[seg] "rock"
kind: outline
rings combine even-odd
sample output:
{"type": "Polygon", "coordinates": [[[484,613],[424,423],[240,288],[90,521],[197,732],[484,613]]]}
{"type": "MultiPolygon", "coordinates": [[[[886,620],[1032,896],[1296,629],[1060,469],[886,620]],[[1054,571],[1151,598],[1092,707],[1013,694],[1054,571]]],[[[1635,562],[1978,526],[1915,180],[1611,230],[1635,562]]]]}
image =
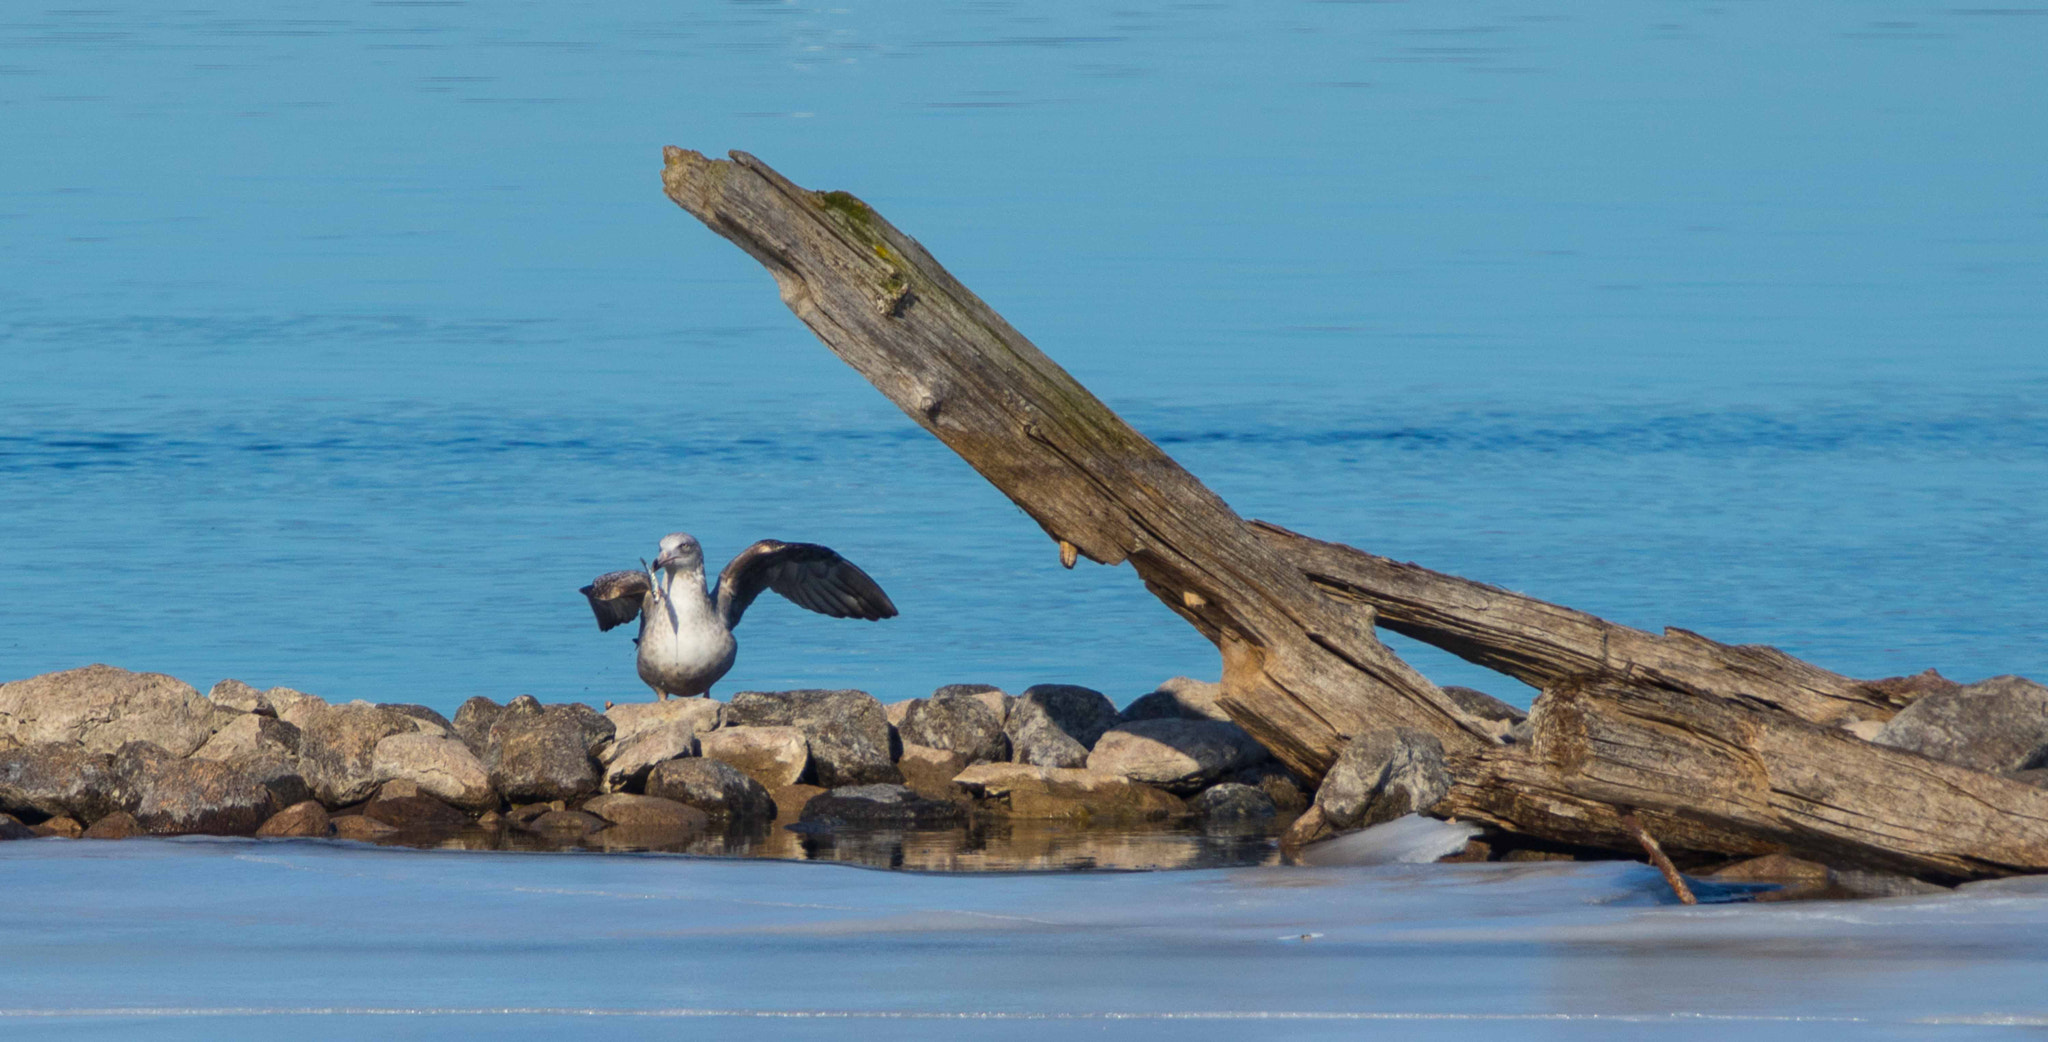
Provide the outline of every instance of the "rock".
{"type": "Polygon", "coordinates": [[[2021,677],[2007,675],[1924,695],[1894,716],[1872,741],[1978,770],[1999,773],[2048,766],[2048,688],[2021,677]]]}
{"type": "Polygon", "coordinates": [[[1826,865],[1799,859],[1780,853],[1751,858],[1725,866],[1711,874],[1711,878],[1724,881],[1743,882],[1763,882],[1802,886],[1825,886],[1829,880],[1829,871],[1826,865]]]}
{"type": "Polygon", "coordinates": [[[1086,764],[1087,754],[1104,731],[1117,723],[1117,713],[1106,697],[1090,689],[1069,685],[1036,685],[1028,689],[1011,706],[1005,729],[1012,748],[1013,761],[1045,767],[1080,767],[1086,764]]]}
{"type": "Polygon", "coordinates": [[[114,840],[123,839],[142,834],[143,830],[135,817],[126,811],[116,811],[96,821],[84,831],[80,838],[114,840]]]}
{"type": "Polygon", "coordinates": [[[550,810],[528,821],[525,826],[529,830],[562,839],[578,838],[600,831],[606,827],[605,820],[592,814],[574,810],[550,810]]]}
{"type": "Polygon", "coordinates": [[[1226,776],[1224,781],[1253,786],[1261,790],[1271,799],[1277,811],[1282,814],[1298,814],[1310,807],[1310,799],[1304,787],[1285,767],[1271,759],[1239,769],[1226,776]]]}
{"type": "Polygon", "coordinates": [[[682,724],[698,735],[726,725],[728,712],[724,704],[711,699],[698,697],[669,699],[642,703],[622,703],[605,710],[604,714],[615,726],[617,741],[625,741],[645,731],[682,724]]]}
{"type": "Polygon", "coordinates": [[[288,807],[313,798],[311,786],[306,782],[295,759],[274,751],[260,751],[231,758],[227,763],[270,791],[272,807],[288,807]]]}
{"type": "Polygon", "coordinates": [[[464,702],[458,709],[453,721],[453,728],[456,735],[481,761],[487,750],[489,730],[504,710],[503,706],[484,696],[474,696],[464,702]]]}
{"type": "Polygon", "coordinates": [[[334,831],[326,810],[315,800],[305,800],[290,806],[272,816],[257,829],[256,835],[263,837],[327,837],[334,831]]]}
{"type": "Polygon", "coordinates": [[[1527,713],[1498,698],[1473,688],[1451,685],[1440,688],[1455,704],[1468,715],[1488,725],[1489,732],[1497,739],[1505,742],[1513,729],[1527,718],[1527,713]]]}
{"type": "Polygon", "coordinates": [[[414,721],[414,728],[422,733],[441,735],[454,735],[454,726],[448,719],[429,707],[423,705],[400,703],[379,703],[378,708],[404,716],[414,721]]]}
{"type": "Polygon", "coordinates": [[[263,692],[263,697],[272,707],[277,718],[304,729],[305,723],[312,716],[330,708],[329,704],[320,697],[285,687],[273,687],[263,692]]]}
{"type": "Polygon", "coordinates": [[[601,780],[592,754],[616,733],[613,722],[580,702],[544,706],[524,694],[507,705],[489,731],[485,761],[493,788],[512,801],[570,799],[596,791],[601,780]]]}
{"type": "Polygon", "coordinates": [[[318,800],[331,807],[347,805],[365,799],[382,780],[374,772],[374,755],[377,744],[390,735],[412,733],[414,729],[409,717],[360,701],[297,712],[302,735],[298,768],[318,800]]]}
{"type": "Polygon", "coordinates": [[[0,813],[0,841],[37,838],[37,834],[33,829],[25,825],[10,814],[0,813]]]}
{"type": "Polygon", "coordinates": [[[415,732],[389,735],[379,740],[372,754],[371,774],[383,785],[398,781],[410,782],[421,793],[464,809],[479,810],[495,807],[499,799],[487,770],[466,744],[451,735],[439,735],[415,732]]]}
{"type": "Polygon", "coordinates": [[[1425,732],[1404,727],[1371,731],[1348,742],[1316,793],[1315,806],[1332,829],[1342,832],[1367,827],[1411,813],[1424,813],[1449,793],[1450,779],[1439,740],[1425,732]]]}
{"type": "Polygon", "coordinates": [[[241,681],[233,679],[224,679],[215,684],[205,697],[217,706],[245,713],[253,713],[275,717],[276,710],[264,693],[241,681]]]}
{"type": "Polygon", "coordinates": [[[1238,726],[1226,721],[1167,718],[1132,721],[1105,732],[1085,762],[1090,770],[1120,775],[1178,793],[1196,793],[1231,771],[1268,758],[1267,751],[1238,726]]]}
{"type": "Polygon", "coordinates": [[[132,672],[105,665],[96,665],[0,684],[0,733],[22,747],[49,742],[79,742],[87,752],[110,753],[131,740],[148,740],[179,756],[190,755],[235,714],[212,703],[184,682],[162,674],[132,672]]]}
{"type": "Polygon", "coordinates": [[[966,756],[962,753],[928,747],[905,742],[897,765],[906,785],[923,797],[952,801],[966,800],[967,796],[961,789],[953,784],[953,779],[970,765],[966,756]]]}
{"type": "Polygon", "coordinates": [[[1277,817],[1277,809],[1272,799],[1260,789],[1239,783],[1223,783],[1205,790],[1189,803],[1195,813],[1207,821],[1221,823],[1257,821],[1277,817]]]}
{"type": "Polygon", "coordinates": [[[665,761],[694,755],[697,739],[688,722],[678,722],[644,730],[623,741],[616,740],[603,746],[597,753],[602,775],[601,790],[608,792],[631,792],[644,790],[648,774],[655,765],[665,761]]]}
{"type": "Polygon", "coordinates": [[[697,735],[699,755],[720,761],[739,769],[770,791],[794,784],[802,777],[809,762],[808,742],[801,728],[782,726],[733,726],[697,735]]]}
{"type": "Polygon", "coordinates": [[[1137,783],[1123,776],[1082,769],[1050,768],[1019,764],[985,764],[966,769],[954,778],[954,784],[977,798],[977,809],[1017,819],[1064,820],[1084,825],[1162,820],[1187,814],[1187,807],[1182,800],[1156,787],[1137,783]]]}
{"type": "Polygon", "coordinates": [[[1220,684],[1177,675],[1162,683],[1152,692],[1135,699],[1118,717],[1121,722],[1151,719],[1230,720],[1218,702],[1222,689],[1220,684]]]}
{"type": "Polygon", "coordinates": [[[336,838],[361,841],[374,841],[398,833],[398,829],[388,824],[360,814],[351,814],[332,818],[330,823],[336,838]]]}
{"type": "Polygon", "coordinates": [[[902,722],[911,705],[919,700],[917,698],[884,704],[884,715],[891,727],[900,728],[902,722]]]}
{"type": "Polygon", "coordinates": [[[972,696],[993,714],[1000,723],[1006,723],[1014,698],[995,686],[984,684],[969,683],[944,685],[936,689],[931,697],[935,699],[960,695],[972,696]]]}
{"type": "Polygon", "coordinates": [[[1873,870],[1830,869],[1828,882],[1831,892],[1853,898],[1883,898],[1934,895],[1952,892],[1951,888],[1906,875],[1873,870]]]}
{"type": "Polygon", "coordinates": [[[372,799],[391,799],[423,795],[416,782],[404,779],[393,779],[382,782],[372,799]]]}
{"type": "Polygon", "coordinates": [[[812,799],[825,794],[828,790],[819,786],[803,784],[794,784],[774,789],[770,794],[776,806],[775,821],[793,822],[800,820],[802,811],[812,799]]]}
{"type": "Polygon", "coordinates": [[[166,750],[152,742],[138,740],[125,743],[110,757],[110,767],[115,778],[117,799],[122,808],[131,812],[138,806],[148,787],[165,765],[177,759],[166,750]]]}
{"type": "Polygon", "coordinates": [[[665,798],[623,793],[613,793],[595,797],[584,804],[581,810],[600,817],[614,825],[637,829],[661,829],[682,832],[702,832],[709,827],[709,816],[699,808],[665,798]]]}
{"type": "Polygon", "coordinates": [[[807,740],[812,776],[825,787],[877,783],[894,783],[902,780],[891,755],[890,728],[881,704],[868,693],[855,690],[807,690],[774,692],[739,692],[727,709],[727,723],[736,726],[793,726],[802,730],[807,740]]]}
{"type": "Polygon", "coordinates": [[[382,822],[404,831],[457,831],[471,824],[470,816],[430,796],[415,795],[374,799],[360,809],[363,816],[382,822]]]}
{"type": "Polygon", "coordinates": [[[85,821],[94,821],[121,807],[121,786],[112,766],[112,758],[104,753],[92,753],[71,742],[37,743],[0,754],[0,811],[34,818],[66,816],[85,821]]]}
{"type": "Polygon", "coordinates": [[[808,801],[799,823],[817,829],[853,827],[872,828],[948,828],[964,826],[967,820],[967,809],[956,803],[926,799],[904,785],[883,783],[839,787],[808,801]]]}
{"type": "Polygon", "coordinates": [[[1864,720],[1853,719],[1845,721],[1840,725],[1842,729],[1865,741],[1874,742],[1878,735],[1882,733],[1886,722],[1877,720],[1864,720]]]}
{"type": "Polygon", "coordinates": [[[137,778],[123,779],[130,784],[140,783],[140,799],[134,803],[132,813],[144,831],[157,835],[177,834],[252,835],[273,810],[269,789],[230,763],[201,759],[169,759],[152,762],[137,778]]]}
{"type": "Polygon", "coordinates": [[[85,827],[77,820],[67,816],[60,816],[50,818],[30,828],[36,836],[55,836],[74,839],[79,838],[85,827]]]}
{"type": "Polygon", "coordinates": [[[1959,690],[1962,685],[1941,675],[1937,670],[1930,668],[1918,674],[1907,676],[1898,676],[1863,682],[1863,686],[1886,699],[1901,703],[1906,703],[1933,694],[1948,694],[1959,690]]]}
{"type": "Polygon", "coordinates": [[[903,743],[964,754],[969,764],[1008,761],[1010,757],[1009,741],[1004,732],[1004,719],[989,710],[984,700],[974,694],[950,693],[912,701],[897,728],[903,743]]]}
{"type": "Polygon", "coordinates": [[[713,818],[738,822],[773,821],[777,804],[761,784],[734,767],[717,760],[690,757],[657,764],[647,779],[647,795],[673,800],[702,810],[713,818]]]}
{"type": "Polygon", "coordinates": [[[226,761],[243,755],[264,751],[273,751],[285,756],[297,756],[302,746],[302,734],[297,727],[268,715],[243,713],[228,722],[191,755],[196,758],[226,761]]]}

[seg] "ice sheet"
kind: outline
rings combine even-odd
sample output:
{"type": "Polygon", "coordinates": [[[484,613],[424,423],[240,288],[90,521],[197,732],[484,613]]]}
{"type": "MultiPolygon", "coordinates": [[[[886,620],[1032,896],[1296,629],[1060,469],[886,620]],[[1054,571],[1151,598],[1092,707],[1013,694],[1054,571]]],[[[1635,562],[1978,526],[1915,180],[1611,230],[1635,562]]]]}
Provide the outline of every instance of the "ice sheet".
{"type": "Polygon", "coordinates": [[[1753,1037],[1958,1037],[2048,1026],[2048,886],[2004,883],[1921,899],[1686,908],[1671,905],[1655,871],[1634,863],[1270,868],[1149,873],[919,874],[816,864],[647,856],[438,853],[299,841],[140,840],[112,843],[42,840],[0,844],[0,1032],[9,1037],[221,1038],[762,1036],[1061,1037],[1079,1032],[1115,1038],[1524,1037],[1753,1037]]]}

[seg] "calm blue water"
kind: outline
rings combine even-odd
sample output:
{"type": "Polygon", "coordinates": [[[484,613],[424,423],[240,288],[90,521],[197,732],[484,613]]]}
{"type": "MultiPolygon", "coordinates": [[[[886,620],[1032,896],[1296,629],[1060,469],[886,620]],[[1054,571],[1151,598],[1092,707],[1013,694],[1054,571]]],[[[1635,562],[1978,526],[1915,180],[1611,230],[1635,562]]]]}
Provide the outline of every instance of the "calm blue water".
{"type": "MultiPolygon", "coordinates": [[[[625,637],[595,632],[575,587],[687,528],[718,558],[761,536],[828,542],[872,571],[904,611],[887,624],[831,623],[774,601],[748,615],[739,665],[722,688],[857,685],[894,700],[954,681],[1086,683],[1125,700],[1173,673],[1216,674],[1214,651],[1117,568],[1064,571],[1038,528],[814,341],[753,262],[668,203],[658,188],[660,146],[751,150],[806,186],[854,190],[922,242],[1054,357],[1247,514],[1653,627],[1776,644],[1852,675],[2048,673],[2048,522],[2048,62],[2048,13],[1897,5],[1127,4],[483,4],[321,1],[0,11],[0,678],[94,662],[451,708],[467,697],[642,698],[625,637]]],[[[1414,654],[1430,675],[1524,699],[1513,684],[1435,653],[1414,654]]]]}

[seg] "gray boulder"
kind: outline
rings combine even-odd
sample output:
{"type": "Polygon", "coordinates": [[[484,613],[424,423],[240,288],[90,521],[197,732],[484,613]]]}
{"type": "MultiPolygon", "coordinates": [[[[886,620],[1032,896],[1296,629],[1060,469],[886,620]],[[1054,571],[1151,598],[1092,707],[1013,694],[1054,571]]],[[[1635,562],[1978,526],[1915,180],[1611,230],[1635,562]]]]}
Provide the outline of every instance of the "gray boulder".
{"type": "Polygon", "coordinates": [[[173,834],[252,835],[275,810],[268,788],[232,764],[206,759],[145,757],[129,760],[138,766],[138,772],[125,779],[136,798],[129,809],[144,832],[160,835],[173,834]]]}
{"type": "Polygon", "coordinates": [[[581,809],[604,819],[614,826],[630,829],[659,830],[678,832],[702,832],[709,826],[709,816],[699,808],[664,798],[623,793],[612,793],[593,798],[585,803],[581,809]]]}
{"type": "Polygon", "coordinates": [[[374,768],[375,747],[387,736],[414,732],[411,718],[358,700],[340,705],[309,707],[297,713],[301,735],[299,769],[318,800],[330,807],[344,806],[365,799],[383,779],[377,777],[374,768]]]}
{"type": "Polygon", "coordinates": [[[1010,708],[1016,699],[993,685],[973,683],[943,685],[935,690],[931,697],[936,698],[959,695],[972,696],[993,714],[1002,723],[1006,723],[1010,708]]]}
{"type": "Polygon", "coordinates": [[[827,690],[810,689],[778,692],[739,692],[727,708],[727,721],[734,726],[793,726],[802,730],[807,740],[812,774],[823,787],[902,781],[891,754],[890,727],[881,703],[868,693],[851,689],[827,690]]]}
{"type": "Polygon", "coordinates": [[[1878,744],[1906,750],[1978,770],[1999,773],[2048,766],[2048,688],[2025,678],[2007,675],[1921,696],[1887,722],[1872,740],[1878,744]]]}
{"type": "Polygon", "coordinates": [[[226,762],[271,792],[273,807],[288,807],[314,798],[311,787],[305,780],[296,759],[275,751],[265,750],[236,756],[226,762]]]}
{"type": "Polygon", "coordinates": [[[38,834],[10,814],[0,813],[0,841],[36,838],[38,834]]]}
{"type": "Polygon", "coordinates": [[[1085,760],[1089,770],[1119,775],[1182,794],[1197,792],[1231,772],[1268,758],[1267,751],[1237,725],[1226,721],[1164,718],[1128,722],[1106,731],[1085,760]]]}
{"type": "Polygon", "coordinates": [[[273,687],[262,692],[264,700],[270,704],[277,718],[303,729],[307,720],[330,707],[328,702],[318,696],[284,687],[273,687]]]}
{"type": "Polygon", "coordinates": [[[1079,768],[1086,764],[1088,752],[1103,733],[1117,722],[1116,709],[1098,691],[1070,685],[1037,685],[1029,689],[1011,705],[1005,729],[1012,748],[1012,761],[1043,767],[1079,768]]]}
{"type": "Polygon", "coordinates": [[[100,664],[0,684],[0,738],[11,739],[8,744],[25,746],[48,742],[76,742],[90,752],[111,753],[130,740],[152,741],[178,756],[189,755],[236,714],[207,700],[188,684],[163,674],[136,673],[100,664]]]}
{"type": "Polygon", "coordinates": [[[245,713],[255,713],[273,717],[277,714],[275,708],[263,692],[241,681],[233,679],[224,679],[215,684],[208,692],[207,699],[217,706],[245,713]]]}
{"type": "Polygon", "coordinates": [[[480,759],[486,754],[489,730],[506,708],[485,696],[474,696],[464,702],[458,709],[452,722],[454,734],[480,759]]]}
{"type": "Polygon", "coordinates": [[[656,765],[647,778],[646,795],[673,801],[699,809],[711,817],[738,823],[774,821],[777,805],[767,789],[738,769],[720,761],[701,758],[672,760],[656,765]]]}
{"type": "Polygon", "coordinates": [[[1515,728],[1527,719],[1525,712],[1498,698],[1473,688],[1450,685],[1440,688],[1455,705],[1469,716],[1485,724],[1496,739],[1504,742],[1508,741],[1515,728]]]}
{"type": "Polygon", "coordinates": [[[1004,732],[1004,723],[976,693],[941,693],[911,702],[897,728],[903,742],[964,755],[968,764],[1009,761],[1009,741],[1004,732]]]}
{"type": "Polygon", "coordinates": [[[950,828],[964,826],[967,821],[967,808],[959,803],[929,799],[898,783],[836,787],[828,793],[811,799],[804,807],[800,820],[806,831],[842,828],[879,828],[912,829],[950,828]]]}
{"type": "Polygon", "coordinates": [[[434,734],[415,732],[389,735],[380,740],[373,751],[371,772],[379,785],[394,781],[412,782],[423,794],[464,809],[480,810],[496,807],[498,800],[488,770],[463,742],[449,734],[434,734]]]}
{"type": "Polygon", "coordinates": [[[1349,741],[1324,779],[1314,802],[1329,825],[1340,832],[1363,828],[1409,814],[1426,812],[1449,793],[1450,779],[1439,739],[1416,729],[1396,728],[1368,732],[1349,741]]]}
{"type": "Polygon", "coordinates": [[[360,813],[364,816],[404,831],[445,833],[459,831],[473,823],[470,816],[439,800],[427,795],[378,797],[363,806],[360,813]]]}
{"type": "Polygon", "coordinates": [[[422,733],[449,735],[454,734],[454,726],[450,720],[436,711],[424,705],[403,703],[379,703],[377,707],[409,718],[414,722],[414,729],[422,733]]]}
{"type": "Polygon", "coordinates": [[[196,758],[227,761],[246,754],[269,751],[288,757],[299,755],[302,745],[302,734],[297,727],[268,715],[245,711],[232,719],[190,755],[196,758]]]}
{"type": "Polygon", "coordinates": [[[794,727],[725,727],[697,736],[699,755],[727,763],[753,778],[770,792],[796,783],[804,774],[809,762],[808,742],[802,730],[794,727]]]}
{"type": "Polygon", "coordinates": [[[266,837],[325,837],[332,834],[333,830],[328,813],[317,801],[307,800],[289,806],[273,815],[258,828],[256,835],[266,837]]]}
{"type": "Polygon", "coordinates": [[[1222,783],[1206,790],[1189,802],[1191,807],[1203,820],[1215,823],[1228,823],[1262,821],[1276,817],[1278,812],[1273,799],[1259,788],[1239,783],[1222,783]]]}
{"type": "Polygon", "coordinates": [[[572,703],[543,706],[530,696],[522,695],[507,705],[489,731],[484,762],[494,789],[514,803],[572,799],[598,790],[600,780],[595,754],[602,744],[612,739],[616,729],[611,721],[587,705],[572,703]]]}
{"type": "Polygon", "coordinates": [[[645,732],[663,729],[684,728],[699,734],[719,728],[726,723],[727,708],[723,703],[707,698],[692,697],[613,705],[603,713],[615,726],[617,741],[625,742],[645,732]]]}
{"type": "Polygon", "coordinates": [[[40,818],[64,816],[81,821],[95,821],[121,807],[121,789],[109,754],[88,752],[70,741],[34,744],[0,754],[0,811],[40,818]]]}
{"type": "Polygon", "coordinates": [[[1297,814],[1310,807],[1310,799],[1301,782],[1285,767],[1275,761],[1266,760],[1237,770],[1226,776],[1225,782],[1243,784],[1259,789],[1267,795],[1280,813],[1297,814]]]}
{"type": "Polygon", "coordinates": [[[1220,683],[1208,682],[1178,675],[1162,683],[1154,691],[1136,699],[1122,711],[1119,718],[1123,723],[1137,720],[1173,718],[1184,719],[1230,720],[1218,702],[1222,689],[1220,683]]]}
{"type": "Polygon", "coordinates": [[[607,793],[644,791],[647,776],[654,766],[665,761],[694,756],[697,736],[686,721],[673,724],[644,730],[628,738],[607,743],[597,752],[602,777],[601,788],[607,793]]]}

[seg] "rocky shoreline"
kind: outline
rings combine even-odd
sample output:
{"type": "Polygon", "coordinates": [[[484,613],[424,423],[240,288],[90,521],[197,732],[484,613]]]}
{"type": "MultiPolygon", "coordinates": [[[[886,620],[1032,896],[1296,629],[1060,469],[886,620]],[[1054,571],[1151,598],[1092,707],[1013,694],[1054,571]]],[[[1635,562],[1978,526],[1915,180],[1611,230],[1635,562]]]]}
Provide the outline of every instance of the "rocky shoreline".
{"type": "MultiPolygon", "coordinates": [[[[303,692],[223,680],[204,695],[175,677],[97,665],[0,684],[0,839],[43,837],[114,839],[143,835],[323,837],[417,846],[730,852],[790,856],[831,856],[913,867],[1168,867],[1186,858],[1146,844],[1147,830],[1191,830],[1265,850],[1363,829],[1433,807],[1452,784],[1440,745],[1427,733],[1395,728],[1356,737],[1317,788],[1286,770],[1217,707],[1218,685],[1177,676],[1119,711],[1103,693],[1074,685],[1035,685],[1015,697],[989,685],[958,684],[888,706],[859,690],[740,691],[727,702],[693,699],[607,705],[471,698],[450,718],[419,704],[326,701],[303,692]],[[1009,844],[1000,855],[986,849],[991,837],[1009,844]]],[[[2016,677],[1947,687],[1891,728],[1944,758],[1994,751],[2034,779],[2048,746],[2048,690],[2016,677]]],[[[1841,871],[1777,856],[1711,867],[1725,880],[1785,883],[1800,895],[1902,892],[1930,885],[1841,871]]],[[[1444,860],[1608,859],[1618,855],[1487,833],[1444,860]]],[[[1474,689],[1447,688],[1465,709],[1495,725],[1503,742],[1526,738],[1523,712],[1474,689]]]]}

